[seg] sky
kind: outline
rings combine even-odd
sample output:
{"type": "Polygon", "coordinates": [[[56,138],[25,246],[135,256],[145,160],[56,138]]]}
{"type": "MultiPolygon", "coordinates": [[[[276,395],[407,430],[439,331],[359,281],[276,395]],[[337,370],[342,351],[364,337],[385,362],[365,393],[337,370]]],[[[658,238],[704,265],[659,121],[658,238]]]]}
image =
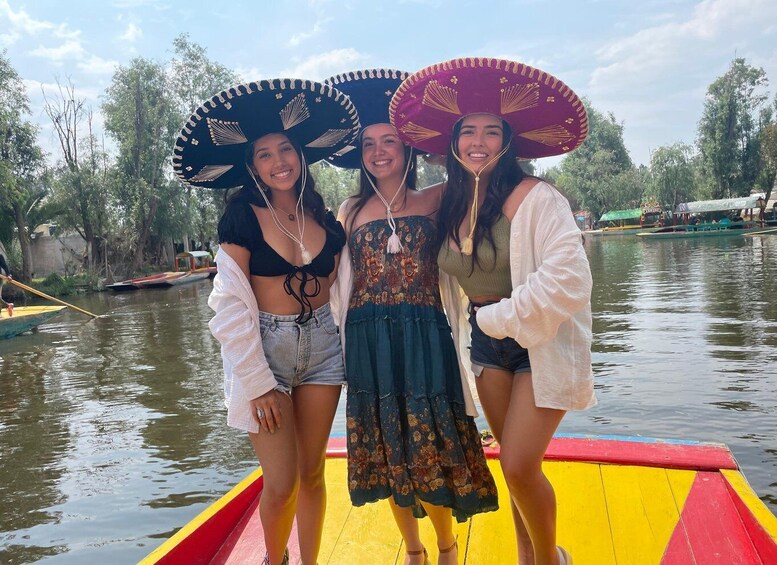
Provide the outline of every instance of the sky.
{"type": "MultiPolygon", "coordinates": [[[[678,142],[693,144],[708,85],[726,71],[733,57],[744,57],[750,65],[763,68],[771,82],[767,91],[772,100],[777,89],[777,0],[674,0],[522,1],[364,0],[257,0],[253,1],[81,0],[0,0],[0,47],[24,81],[31,102],[32,120],[40,125],[40,143],[53,163],[59,158],[53,129],[44,112],[44,91],[53,96],[57,82],[74,84],[77,95],[93,108],[96,131],[101,131],[100,108],[115,69],[140,56],[162,62],[171,59],[173,39],[181,33],[207,49],[208,56],[238,73],[246,81],[282,77],[320,80],[346,71],[379,67],[413,71],[456,57],[475,56],[506,58],[535,66],[558,77],[601,112],[611,112],[624,127],[624,140],[635,164],[649,164],[651,151],[678,142]]],[[[538,161],[540,170],[555,165],[560,157],[538,161]]]]}

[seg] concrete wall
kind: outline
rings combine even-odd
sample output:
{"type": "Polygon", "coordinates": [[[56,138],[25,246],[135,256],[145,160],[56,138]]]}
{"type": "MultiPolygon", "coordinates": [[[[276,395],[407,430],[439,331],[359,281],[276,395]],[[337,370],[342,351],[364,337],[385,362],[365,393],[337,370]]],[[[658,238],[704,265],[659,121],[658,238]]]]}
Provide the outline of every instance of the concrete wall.
{"type": "Polygon", "coordinates": [[[61,275],[73,274],[82,268],[86,246],[86,241],[78,235],[50,236],[36,233],[36,237],[32,241],[32,269],[34,277],[44,277],[54,272],[61,275]]]}

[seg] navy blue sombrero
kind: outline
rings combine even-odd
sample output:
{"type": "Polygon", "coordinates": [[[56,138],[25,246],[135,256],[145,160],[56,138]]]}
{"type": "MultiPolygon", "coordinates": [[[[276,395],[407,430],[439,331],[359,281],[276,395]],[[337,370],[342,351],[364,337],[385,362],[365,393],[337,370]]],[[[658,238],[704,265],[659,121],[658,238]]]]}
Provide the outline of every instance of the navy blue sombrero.
{"type": "MultiPolygon", "coordinates": [[[[389,69],[367,69],[340,74],[325,80],[325,84],[332,86],[348,96],[355,106],[359,116],[359,120],[362,130],[367,127],[379,123],[390,123],[389,114],[389,104],[394,94],[404,79],[408,77],[410,73],[389,69]]],[[[357,169],[361,168],[361,156],[360,145],[357,138],[353,143],[346,146],[330,155],[326,160],[339,167],[357,169]]]]}
{"type": "Polygon", "coordinates": [[[173,168],[178,178],[188,185],[220,189],[242,186],[250,178],[244,165],[248,144],[265,135],[272,133],[283,133],[300,145],[308,165],[321,160],[354,142],[359,130],[359,118],[354,105],[348,97],[330,85],[299,79],[271,79],[237,85],[216,94],[196,110],[186,122],[174,145],[173,168]]]}

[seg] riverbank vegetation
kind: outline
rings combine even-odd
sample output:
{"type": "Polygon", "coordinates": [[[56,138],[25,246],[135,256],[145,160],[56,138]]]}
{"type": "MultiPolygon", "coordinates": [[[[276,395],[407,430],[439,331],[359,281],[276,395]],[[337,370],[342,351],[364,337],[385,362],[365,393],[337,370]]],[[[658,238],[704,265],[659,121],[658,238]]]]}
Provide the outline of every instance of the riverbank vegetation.
{"type": "MultiPolygon", "coordinates": [[[[138,57],[116,70],[98,109],[78,97],[76,85],[59,82],[57,92],[45,92],[45,109],[59,144],[58,154],[46,156],[37,144],[37,128],[31,123],[29,102],[22,80],[4,54],[0,52],[0,240],[16,277],[29,283],[34,275],[30,249],[32,232],[38,224],[53,223],[61,233],[76,232],[86,241],[86,252],[77,274],[91,281],[123,279],[145,271],[170,269],[176,250],[208,248],[216,238],[216,225],[224,204],[224,193],[180,185],[171,172],[171,148],[183,122],[203,100],[226,87],[255,77],[242,77],[207,56],[207,51],[183,34],[174,40],[171,59],[163,62],[138,57]],[[101,115],[105,133],[98,135],[94,127],[97,111],[101,115]]],[[[679,142],[654,150],[649,166],[635,166],[623,142],[624,125],[611,113],[597,108],[593,100],[586,100],[591,130],[586,142],[556,166],[537,172],[557,184],[570,197],[574,208],[588,210],[595,219],[608,210],[637,207],[649,197],[668,210],[685,201],[746,195],[755,190],[770,193],[777,174],[777,98],[769,98],[766,73],[738,57],[707,89],[694,146],[679,142]]],[[[334,208],[356,189],[356,174],[319,163],[311,168],[328,205],[334,208]]],[[[420,187],[444,179],[444,168],[423,162],[419,167],[420,187]]]]}

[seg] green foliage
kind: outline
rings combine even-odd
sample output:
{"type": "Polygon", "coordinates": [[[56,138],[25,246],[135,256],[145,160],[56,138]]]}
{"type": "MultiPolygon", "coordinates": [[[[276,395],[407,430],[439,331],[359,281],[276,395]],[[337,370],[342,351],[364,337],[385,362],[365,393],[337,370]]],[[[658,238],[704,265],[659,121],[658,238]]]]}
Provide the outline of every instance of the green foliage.
{"type": "Polygon", "coordinates": [[[749,66],[743,58],[735,58],[726,73],[709,86],[704,105],[703,114],[698,127],[698,142],[704,165],[714,182],[712,198],[722,198],[749,194],[759,174],[759,134],[756,116],[766,100],[766,95],[761,92],[768,84],[764,69],[749,66]]]}
{"type": "Polygon", "coordinates": [[[669,146],[661,147],[651,154],[651,171],[652,175],[651,192],[656,198],[660,206],[667,211],[673,211],[679,203],[692,201],[697,193],[695,183],[695,174],[692,159],[692,148],[686,144],[676,143],[669,146]]]}
{"type": "Polygon", "coordinates": [[[56,273],[52,273],[41,281],[37,280],[34,280],[31,285],[35,289],[47,294],[55,296],[65,296],[73,293],[75,289],[75,285],[72,277],[64,278],[56,273]]]}
{"type": "Polygon", "coordinates": [[[357,192],[358,188],[358,171],[343,169],[333,166],[325,161],[321,161],[310,166],[311,174],[315,177],[317,191],[321,194],[324,199],[326,206],[337,213],[340,205],[343,201],[357,192]]]}
{"type": "Polygon", "coordinates": [[[617,122],[611,113],[604,115],[585,100],[589,119],[589,136],[580,148],[565,157],[561,163],[557,175],[552,171],[558,186],[567,193],[571,201],[588,210],[597,218],[605,211],[638,207],[646,187],[644,176],[635,169],[623,140],[623,125],[617,122]]]}

